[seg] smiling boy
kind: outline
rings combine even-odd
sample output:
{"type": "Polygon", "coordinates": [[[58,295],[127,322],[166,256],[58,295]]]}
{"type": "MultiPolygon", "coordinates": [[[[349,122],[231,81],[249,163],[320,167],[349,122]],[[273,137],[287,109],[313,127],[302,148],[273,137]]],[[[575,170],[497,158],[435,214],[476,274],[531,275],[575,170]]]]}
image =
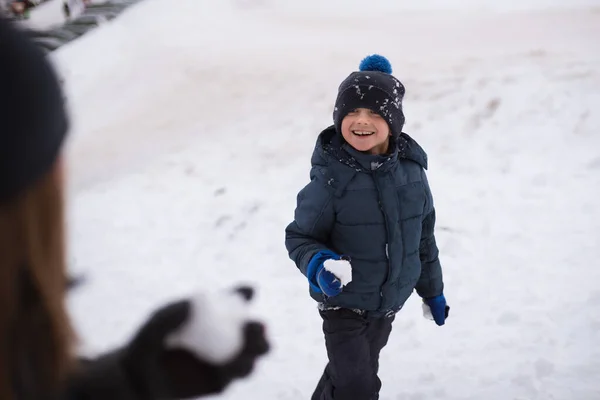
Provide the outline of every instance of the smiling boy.
{"type": "Polygon", "coordinates": [[[352,73],[340,84],[333,114],[334,125],[324,130],[319,136],[312,156],[311,181],[298,194],[294,220],[287,226],[285,243],[290,257],[309,281],[310,294],[318,303],[329,361],[313,394],[312,400],[378,400],[381,382],[378,376],[380,350],[387,344],[395,316],[415,289],[439,326],[444,324],[449,310],[443,292],[442,272],[434,235],[435,215],[432,195],[426,178],[427,156],[420,146],[402,131],[405,120],[402,107],[405,88],[391,73],[391,66],[386,58],[374,54],[363,60],[358,71],[352,73]],[[351,280],[334,274],[341,268],[331,268],[331,263],[349,263],[351,267],[351,280]]]}

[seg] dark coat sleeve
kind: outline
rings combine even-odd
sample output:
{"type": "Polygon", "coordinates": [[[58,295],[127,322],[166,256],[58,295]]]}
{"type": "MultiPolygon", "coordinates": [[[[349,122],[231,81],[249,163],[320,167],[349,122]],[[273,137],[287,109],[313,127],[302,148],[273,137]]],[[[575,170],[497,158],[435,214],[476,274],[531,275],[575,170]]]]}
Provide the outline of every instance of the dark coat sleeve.
{"type": "Polygon", "coordinates": [[[295,210],[295,218],[287,227],[285,231],[285,244],[290,257],[304,275],[307,275],[307,267],[312,257],[320,251],[329,250],[327,246],[334,222],[333,191],[330,187],[313,173],[311,177],[311,182],[300,191],[297,197],[297,206],[295,210]]]}
{"type": "Polygon", "coordinates": [[[442,270],[439,258],[439,251],[436,242],[434,233],[436,220],[435,208],[433,202],[433,198],[424,169],[422,175],[423,182],[426,193],[426,200],[423,220],[422,223],[422,231],[420,245],[421,274],[416,286],[416,290],[419,296],[426,298],[438,296],[442,293],[444,288],[443,281],[442,270]]]}
{"type": "Polygon", "coordinates": [[[141,400],[141,396],[132,385],[130,380],[121,365],[120,360],[120,351],[115,351],[101,356],[95,359],[81,359],[75,371],[69,378],[66,384],[65,392],[61,399],[66,400],[103,400],[107,399],[116,400],[141,400]]]}

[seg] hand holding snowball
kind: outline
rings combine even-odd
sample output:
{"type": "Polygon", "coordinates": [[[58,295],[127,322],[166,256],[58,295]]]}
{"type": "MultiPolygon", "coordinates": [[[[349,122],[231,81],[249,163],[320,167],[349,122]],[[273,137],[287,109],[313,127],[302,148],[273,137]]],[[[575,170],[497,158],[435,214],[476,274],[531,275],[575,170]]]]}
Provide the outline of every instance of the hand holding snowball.
{"type": "Polygon", "coordinates": [[[257,359],[268,351],[269,347],[265,334],[264,325],[252,315],[251,304],[253,290],[248,287],[240,287],[233,291],[203,292],[199,293],[190,300],[190,310],[188,320],[166,338],[167,351],[164,360],[165,364],[169,366],[169,378],[177,398],[198,397],[199,387],[203,388],[207,394],[220,392],[234,379],[247,376],[252,370],[257,359]]]}
{"type": "Polygon", "coordinates": [[[423,312],[423,316],[427,319],[432,320],[439,326],[445,325],[445,321],[448,317],[450,308],[447,304],[446,299],[443,293],[439,295],[434,297],[423,299],[422,308],[423,312]]]}
{"type": "Polygon", "coordinates": [[[307,274],[314,290],[320,291],[329,297],[334,297],[341,293],[344,286],[352,281],[352,270],[349,258],[340,256],[328,250],[324,250],[319,252],[314,256],[309,264],[307,274]],[[313,284],[313,279],[316,285],[313,284]]]}
{"type": "Polygon", "coordinates": [[[91,393],[98,398],[104,393],[106,398],[117,398],[112,387],[101,384],[106,381],[101,377],[116,375],[109,371],[122,370],[121,376],[126,377],[131,393],[136,392],[136,398],[153,399],[174,399],[193,398],[222,392],[234,380],[248,376],[259,358],[268,352],[269,346],[262,323],[252,316],[249,311],[253,290],[247,287],[240,287],[236,289],[211,293],[201,292],[191,298],[171,303],[160,308],[151,315],[126,346],[81,370],[74,393],[81,393],[82,398],[91,393]]]}

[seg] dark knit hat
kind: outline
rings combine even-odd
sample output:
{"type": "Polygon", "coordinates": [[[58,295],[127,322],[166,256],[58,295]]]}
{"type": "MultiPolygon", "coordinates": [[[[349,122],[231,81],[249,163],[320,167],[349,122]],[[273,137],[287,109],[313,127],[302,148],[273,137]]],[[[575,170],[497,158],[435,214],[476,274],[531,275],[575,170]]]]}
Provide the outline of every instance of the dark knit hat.
{"type": "Polygon", "coordinates": [[[338,93],[333,114],[334,124],[337,132],[341,134],[341,124],[343,119],[348,113],[357,108],[365,108],[370,109],[384,117],[388,124],[393,135],[397,137],[402,131],[405,119],[402,109],[402,102],[405,91],[403,84],[391,74],[392,70],[390,63],[386,58],[380,55],[371,55],[362,60],[359,67],[359,71],[351,73],[339,86],[338,93]]]}
{"type": "Polygon", "coordinates": [[[31,40],[27,34],[12,22],[0,17],[0,203],[10,200],[35,182],[50,170],[57,157],[68,129],[68,122],[60,86],[55,72],[41,49],[31,40]]]}

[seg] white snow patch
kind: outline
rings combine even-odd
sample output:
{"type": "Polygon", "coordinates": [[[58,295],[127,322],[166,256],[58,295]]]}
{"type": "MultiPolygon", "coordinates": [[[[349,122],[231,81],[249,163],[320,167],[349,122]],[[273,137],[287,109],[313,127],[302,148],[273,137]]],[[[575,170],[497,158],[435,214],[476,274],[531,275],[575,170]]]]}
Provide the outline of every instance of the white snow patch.
{"type": "Polygon", "coordinates": [[[346,285],[352,281],[352,268],[350,262],[346,260],[337,260],[327,259],[323,265],[325,270],[329,271],[333,274],[340,280],[342,287],[346,285]]]}

